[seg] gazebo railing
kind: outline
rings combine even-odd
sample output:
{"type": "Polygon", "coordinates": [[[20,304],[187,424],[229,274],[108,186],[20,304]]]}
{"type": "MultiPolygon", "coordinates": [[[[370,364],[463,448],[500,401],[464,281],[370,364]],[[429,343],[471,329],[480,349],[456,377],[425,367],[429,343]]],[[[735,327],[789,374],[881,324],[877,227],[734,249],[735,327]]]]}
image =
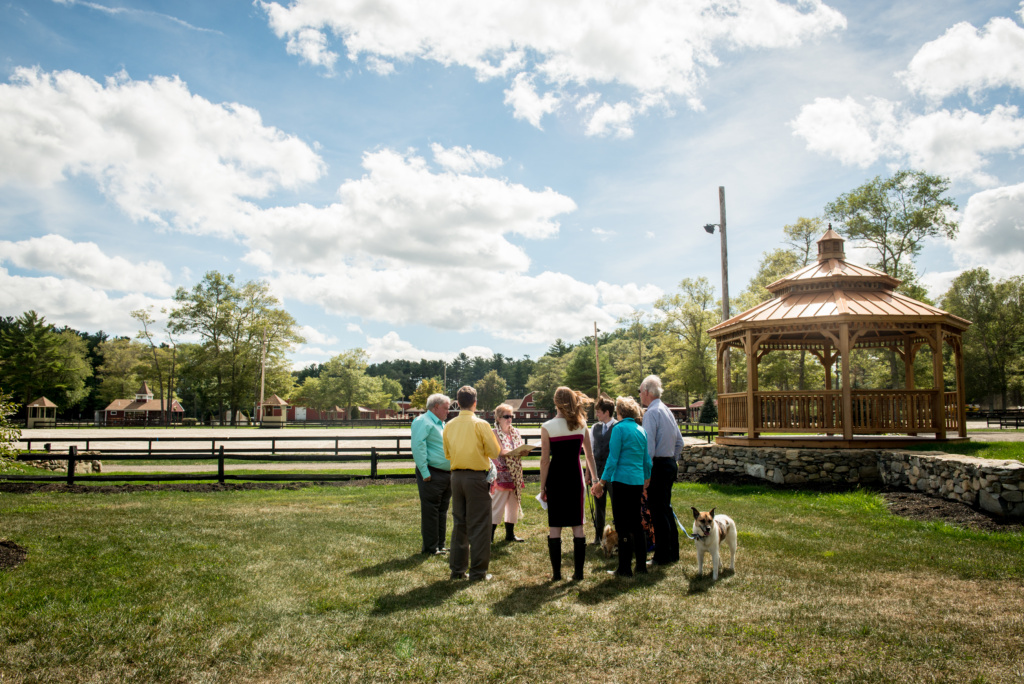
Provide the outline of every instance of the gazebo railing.
{"type": "MultiPolygon", "coordinates": [[[[760,391],[754,393],[755,429],[759,432],[776,432],[841,433],[843,429],[842,390],[820,390],[816,391],[760,391]]],[[[852,390],[851,395],[852,432],[862,434],[935,432],[938,428],[936,417],[936,390],[852,390]]],[[[724,432],[743,432],[747,430],[747,393],[731,393],[719,396],[719,431],[724,432]]],[[[959,426],[958,392],[943,392],[942,398],[945,409],[945,426],[947,430],[956,430],[959,426]]]]}
{"type": "Polygon", "coordinates": [[[746,393],[741,393],[719,394],[717,407],[719,431],[745,431],[747,422],[746,393]]]}
{"type": "Polygon", "coordinates": [[[784,431],[788,432],[805,431],[817,432],[826,431],[842,431],[841,415],[842,411],[842,392],[837,390],[817,391],[755,392],[755,406],[760,429],[767,431],[784,431]]]}
{"type": "Polygon", "coordinates": [[[935,392],[931,390],[852,390],[852,403],[853,432],[874,434],[882,432],[905,432],[934,431],[937,427],[935,423],[935,392]]]}

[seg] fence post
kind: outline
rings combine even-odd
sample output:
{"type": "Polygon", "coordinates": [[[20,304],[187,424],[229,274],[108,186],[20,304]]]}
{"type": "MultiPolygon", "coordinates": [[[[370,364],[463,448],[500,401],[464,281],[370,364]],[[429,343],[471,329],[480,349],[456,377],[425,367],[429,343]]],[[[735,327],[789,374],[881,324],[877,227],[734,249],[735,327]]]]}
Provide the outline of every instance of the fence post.
{"type": "Polygon", "coordinates": [[[69,447],[67,466],[68,464],[67,475],[67,479],[66,481],[68,485],[73,485],[78,448],[74,444],[69,447]]]}
{"type": "Polygon", "coordinates": [[[373,480],[377,478],[377,452],[376,447],[371,447],[371,471],[370,476],[373,480]]]}
{"type": "Polygon", "coordinates": [[[219,483],[223,485],[225,483],[224,462],[224,446],[220,445],[218,452],[218,479],[219,483]]]}

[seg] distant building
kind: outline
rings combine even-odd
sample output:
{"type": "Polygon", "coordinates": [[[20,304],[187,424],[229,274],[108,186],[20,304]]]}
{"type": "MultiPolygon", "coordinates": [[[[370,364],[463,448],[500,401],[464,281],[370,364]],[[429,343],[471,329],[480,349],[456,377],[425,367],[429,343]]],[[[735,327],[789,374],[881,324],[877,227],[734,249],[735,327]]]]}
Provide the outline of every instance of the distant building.
{"type": "MultiPolygon", "coordinates": [[[[161,400],[154,400],[153,394],[145,381],[136,393],[135,399],[117,399],[110,403],[104,410],[104,424],[125,425],[158,423],[161,419],[161,400]]],[[[180,422],[184,414],[184,410],[177,400],[173,400],[168,408],[167,404],[162,408],[171,410],[171,422],[180,422]]]]}

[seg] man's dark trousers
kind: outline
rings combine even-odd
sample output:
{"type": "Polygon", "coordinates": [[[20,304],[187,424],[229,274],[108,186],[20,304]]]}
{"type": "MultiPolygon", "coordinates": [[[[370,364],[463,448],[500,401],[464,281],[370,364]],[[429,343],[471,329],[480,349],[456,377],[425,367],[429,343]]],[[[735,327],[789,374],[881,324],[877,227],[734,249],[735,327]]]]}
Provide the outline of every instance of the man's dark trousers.
{"type": "Polygon", "coordinates": [[[678,530],[675,524],[671,508],[671,499],[672,487],[677,477],[677,468],[675,460],[670,457],[655,457],[653,461],[653,466],[648,489],[648,503],[654,529],[655,541],[654,562],[662,565],[679,561],[679,549],[678,530]]]}
{"type": "Polygon", "coordinates": [[[452,499],[453,529],[450,547],[449,565],[453,575],[463,575],[468,567],[470,580],[481,579],[486,576],[489,565],[491,542],[491,509],[490,486],[486,479],[488,471],[454,470],[452,474],[452,499]]]}
{"type": "Polygon", "coordinates": [[[424,479],[417,468],[416,473],[416,478],[421,504],[421,533],[423,542],[422,553],[433,553],[444,548],[447,534],[447,516],[452,496],[451,475],[449,471],[428,466],[431,478],[429,482],[424,479]]]}

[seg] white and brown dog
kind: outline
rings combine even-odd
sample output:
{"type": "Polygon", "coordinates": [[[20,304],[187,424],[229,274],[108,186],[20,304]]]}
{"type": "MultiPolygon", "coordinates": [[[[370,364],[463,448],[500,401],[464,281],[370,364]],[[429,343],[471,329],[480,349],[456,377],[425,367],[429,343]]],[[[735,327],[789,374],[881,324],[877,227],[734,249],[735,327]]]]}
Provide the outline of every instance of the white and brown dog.
{"type": "Polygon", "coordinates": [[[696,547],[698,565],[697,569],[698,575],[703,575],[703,560],[705,552],[710,552],[713,566],[713,580],[717,580],[721,563],[720,558],[720,547],[723,540],[728,544],[731,553],[729,569],[734,571],[737,548],[737,529],[735,523],[728,515],[715,515],[715,508],[707,512],[701,512],[691,506],[694,517],[693,536],[696,547]]]}

